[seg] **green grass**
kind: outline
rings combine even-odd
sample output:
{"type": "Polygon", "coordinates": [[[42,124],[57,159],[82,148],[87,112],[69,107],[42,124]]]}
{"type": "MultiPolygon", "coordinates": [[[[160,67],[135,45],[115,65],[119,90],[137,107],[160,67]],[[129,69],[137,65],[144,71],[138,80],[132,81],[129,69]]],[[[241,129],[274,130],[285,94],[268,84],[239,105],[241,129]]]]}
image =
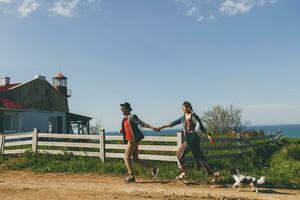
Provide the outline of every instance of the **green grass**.
{"type": "MultiPolygon", "coordinates": [[[[220,160],[209,160],[209,163],[222,173],[222,177],[218,183],[223,184],[232,184],[233,180],[229,173],[230,169],[239,169],[243,174],[257,177],[263,175],[267,177],[266,187],[285,188],[293,188],[300,189],[300,139],[283,138],[278,144],[260,146],[251,150],[247,153],[240,157],[234,158],[228,158],[220,160]]],[[[73,156],[69,154],[58,155],[42,154],[35,155],[29,151],[24,154],[19,156],[0,156],[0,168],[14,170],[31,170],[40,173],[59,173],[63,172],[74,173],[95,173],[122,176],[126,176],[126,169],[122,159],[108,159],[103,164],[99,159],[95,158],[73,156]]],[[[179,172],[176,163],[147,161],[160,168],[159,179],[164,180],[169,180],[174,179],[179,172]]],[[[188,163],[189,172],[188,176],[190,180],[206,183],[209,179],[201,168],[199,171],[193,161],[188,163]]],[[[135,164],[134,166],[137,177],[151,177],[148,170],[135,164]]]]}

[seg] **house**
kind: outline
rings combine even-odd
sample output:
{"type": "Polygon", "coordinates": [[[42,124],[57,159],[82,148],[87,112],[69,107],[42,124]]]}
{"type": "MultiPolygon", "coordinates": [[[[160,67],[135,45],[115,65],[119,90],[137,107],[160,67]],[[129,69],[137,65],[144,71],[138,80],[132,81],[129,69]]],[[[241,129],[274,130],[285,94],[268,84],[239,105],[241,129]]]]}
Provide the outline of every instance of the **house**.
{"type": "Polygon", "coordinates": [[[72,113],[69,110],[68,99],[71,95],[71,91],[67,88],[67,79],[63,74],[59,73],[53,78],[53,82],[52,86],[43,76],[35,76],[34,79],[24,83],[11,83],[9,77],[0,78],[0,133],[6,133],[27,132],[31,131],[35,128],[38,128],[41,132],[54,133],[74,133],[74,129],[79,134],[89,134],[89,122],[92,118],[85,116],[72,113]]]}

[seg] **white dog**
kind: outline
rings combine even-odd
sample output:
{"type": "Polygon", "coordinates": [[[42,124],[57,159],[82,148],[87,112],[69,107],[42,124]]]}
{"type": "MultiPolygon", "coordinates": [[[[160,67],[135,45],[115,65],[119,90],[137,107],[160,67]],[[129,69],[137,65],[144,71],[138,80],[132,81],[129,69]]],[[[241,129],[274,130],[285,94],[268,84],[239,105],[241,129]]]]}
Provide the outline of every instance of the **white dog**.
{"type": "Polygon", "coordinates": [[[241,185],[244,184],[249,184],[251,187],[251,192],[255,192],[258,193],[258,187],[256,186],[264,184],[266,180],[265,176],[260,177],[258,180],[254,177],[249,176],[245,176],[241,174],[240,174],[239,170],[232,170],[232,172],[231,173],[235,181],[234,185],[233,183],[233,188],[238,187],[239,187],[238,191],[240,191],[241,185]]]}

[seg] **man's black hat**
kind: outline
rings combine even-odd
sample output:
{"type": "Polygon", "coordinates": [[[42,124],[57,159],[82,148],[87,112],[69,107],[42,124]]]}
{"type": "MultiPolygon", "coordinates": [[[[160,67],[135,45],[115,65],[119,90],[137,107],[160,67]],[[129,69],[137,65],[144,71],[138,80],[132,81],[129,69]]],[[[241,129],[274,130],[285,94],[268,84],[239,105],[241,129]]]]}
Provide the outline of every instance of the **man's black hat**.
{"type": "Polygon", "coordinates": [[[127,102],[124,103],[119,105],[122,107],[125,107],[126,108],[130,111],[132,111],[131,105],[127,102]]]}

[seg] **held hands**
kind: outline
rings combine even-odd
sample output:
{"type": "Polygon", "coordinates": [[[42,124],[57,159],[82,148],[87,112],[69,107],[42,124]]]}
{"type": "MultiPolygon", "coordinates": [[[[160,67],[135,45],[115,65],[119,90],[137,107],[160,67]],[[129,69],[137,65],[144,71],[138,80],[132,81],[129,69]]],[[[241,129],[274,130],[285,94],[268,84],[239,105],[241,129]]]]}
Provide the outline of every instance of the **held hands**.
{"type": "Polygon", "coordinates": [[[160,128],[155,127],[152,129],[157,132],[161,131],[158,129],[160,128]]]}
{"type": "Polygon", "coordinates": [[[157,128],[158,133],[159,132],[163,129],[171,127],[170,125],[163,125],[157,128]]]}
{"type": "Polygon", "coordinates": [[[163,129],[165,128],[172,127],[168,125],[164,125],[153,129],[154,131],[159,132],[163,129]]]}
{"type": "Polygon", "coordinates": [[[161,127],[157,127],[153,129],[154,131],[158,132],[162,131],[160,130],[166,127],[162,126],[159,126],[161,127]]]}
{"type": "Polygon", "coordinates": [[[159,131],[163,128],[159,127],[154,127],[154,129],[153,130],[157,132],[161,132],[159,131]]]}

